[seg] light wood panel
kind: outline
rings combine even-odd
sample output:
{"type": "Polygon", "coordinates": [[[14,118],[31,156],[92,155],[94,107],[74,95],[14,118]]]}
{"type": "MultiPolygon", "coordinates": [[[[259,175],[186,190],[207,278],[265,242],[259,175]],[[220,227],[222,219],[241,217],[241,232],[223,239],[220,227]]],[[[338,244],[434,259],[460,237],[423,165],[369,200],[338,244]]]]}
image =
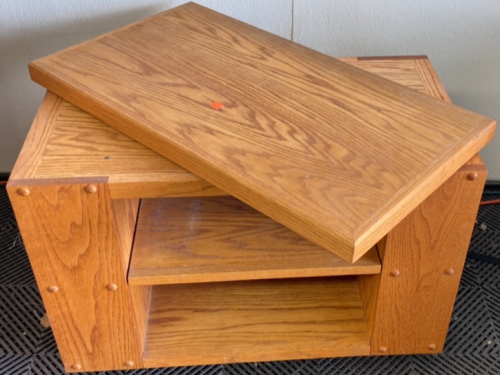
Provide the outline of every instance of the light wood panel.
{"type": "MultiPolygon", "coordinates": [[[[480,156],[476,154],[447,181],[399,224],[378,244],[379,252],[383,259],[384,272],[375,276],[363,276],[359,278],[362,297],[372,342],[372,355],[393,354],[436,353],[442,351],[470,239],[479,201],[486,177],[487,171],[480,156]],[[477,180],[469,179],[472,173],[477,173],[477,180]]],[[[450,99],[428,59],[417,59],[415,63],[429,94],[449,103],[450,99]]]]}
{"type": "Polygon", "coordinates": [[[128,279],[130,285],[149,285],[280,278],[367,274],[379,273],[381,268],[377,252],[373,249],[355,264],[345,261],[298,235],[292,231],[233,197],[191,198],[142,199],[128,279]]]}
{"type": "Polygon", "coordinates": [[[432,98],[204,8],[191,3],[31,63],[30,70],[32,79],[81,108],[321,246],[350,261],[357,260],[491,139],[496,128],[493,120],[432,98]],[[210,105],[219,101],[224,107],[218,110],[210,105]]]}
{"type": "MultiPolygon", "coordinates": [[[[140,202],[138,199],[116,199],[111,201],[112,208],[114,213],[113,218],[120,243],[121,258],[124,268],[124,277],[126,277],[129,269],[131,256],[132,245],[134,238],[140,202]]],[[[143,285],[141,286],[129,286],[128,290],[131,300],[132,313],[135,314],[135,320],[141,353],[144,350],[145,338],[147,324],[149,313],[149,309],[151,294],[151,285],[143,285]]]]}
{"type": "Polygon", "coordinates": [[[111,202],[113,210],[113,219],[116,224],[116,229],[119,234],[118,238],[120,243],[121,258],[123,262],[124,274],[126,275],[128,271],[130,261],[132,246],[140,201],[139,199],[116,199],[111,202]]]}
{"type": "MultiPolygon", "coordinates": [[[[107,177],[111,198],[141,198],[192,196],[207,196],[226,195],[226,193],[114,129],[87,113],[49,92],[41,103],[39,114],[33,123],[32,128],[12,176],[18,178],[45,179],[98,176],[107,177]],[[22,173],[25,158],[36,160],[22,173]]],[[[401,56],[399,57],[340,58],[340,60],[421,92],[443,99],[449,98],[426,56],[401,56]]]]}
{"type": "Polygon", "coordinates": [[[39,158],[39,163],[31,177],[36,178],[50,178],[84,176],[105,176],[109,178],[110,192],[114,198],[133,198],[162,196],[205,195],[219,195],[223,193],[212,185],[121,133],[67,102],[62,100],[56,116],[51,117],[46,126],[51,128],[49,139],[43,153],[39,158]]]}
{"type": "Polygon", "coordinates": [[[11,173],[10,180],[26,180],[34,178],[39,164],[45,154],[50,135],[52,131],[55,120],[59,115],[61,104],[65,101],[48,91],[42,101],[42,103],[38,110],[22,148],[11,173]]]}
{"type": "Polygon", "coordinates": [[[360,277],[360,286],[365,306],[367,319],[371,332],[372,354],[408,354],[441,352],[443,348],[478,208],[487,174],[486,167],[476,158],[477,164],[466,165],[453,175],[415,210],[391,231],[378,246],[384,269],[380,275],[360,277]],[[474,181],[468,178],[471,173],[476,173],[477,177],[474,181]]]}
{"type": "Polygon", "coordinates": [[[64,365],[68,372],[95,371],[142,367],[142,349],[138,325],[129,293],[123,265],[122,252],[119,247],[126,239],[119,240],[114,221],[113,211],[106,185],[95,180],[90,182],[97,190],[93,193],[85,193],[86,184],[76,183],[69,185],[16,185],[13,181],[9,181],[7,188],[24,242],[64,365]],[[115,289],[109,290],[109,285],[114,285],[115,289]]]}
{"type": "Polygon", "coordinates": [[[147,367],[153,367],[296,359],[340,356],[365,355],[369,354],[369,341],[356,279],[351,277],[277,280],[158,286],[154,286],[144,362],[147,367]]]}

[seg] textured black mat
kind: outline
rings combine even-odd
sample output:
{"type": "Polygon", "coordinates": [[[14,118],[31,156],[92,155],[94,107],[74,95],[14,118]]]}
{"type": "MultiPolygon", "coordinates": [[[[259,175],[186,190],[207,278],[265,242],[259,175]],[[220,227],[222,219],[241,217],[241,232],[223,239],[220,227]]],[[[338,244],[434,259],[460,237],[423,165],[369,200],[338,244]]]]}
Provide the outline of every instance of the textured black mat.
{"type": "MultiPolygon", "coordinates": [[[[500,316],[500,266],[468,258],[462,279],[445,347],[444,353],[436,355],[376,357],[363,357],[237,364],[233,365],[205,366],[106,372],[98,374],[157,375],[275,375],[286,374],[303,375],[350,374],[354,375],[399,374],[425,375],[430,374],[500,374],[499,350],[500,316]]],[[[43,307],[27,256],[24,250],[4,187],[0,187],[0,254],[2,260],[0,264],[0,375],[13,375],[29,374],[44,375],[65,374],[51,330],[42,328],[38,321],[43,315],[43,307]]],[[[500,204],[480,207],[469,252],[491,256],[500,257],[500,204]]],[[[500,198],[500,189],[485,190],[483,200],[500,198]]]]}

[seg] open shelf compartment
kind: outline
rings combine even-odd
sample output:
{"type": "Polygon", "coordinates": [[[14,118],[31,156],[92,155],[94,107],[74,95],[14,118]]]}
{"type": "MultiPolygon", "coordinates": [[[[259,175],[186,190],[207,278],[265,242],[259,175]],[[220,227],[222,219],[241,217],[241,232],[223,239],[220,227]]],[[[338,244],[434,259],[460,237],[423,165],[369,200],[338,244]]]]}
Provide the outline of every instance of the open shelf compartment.
{"type": "Polygon", "coordinates": [[[129,285],[153,285],[206,282],[286,278],[373,274],[381,273],[380,261],[375,248],[353,265],[330,252],[316,245],[233,197],[205,197],[196,198],[142,199],[140,208],[128,278],[129,285]]]}
{"type": "Polygon", "coordinates": [[[370,343],[356,276],[343,277],[266,280],[153,286],[150,310],[145,342],[144,363],[146,367],[156,367],[312,358],[370,355],[370,343]]]}

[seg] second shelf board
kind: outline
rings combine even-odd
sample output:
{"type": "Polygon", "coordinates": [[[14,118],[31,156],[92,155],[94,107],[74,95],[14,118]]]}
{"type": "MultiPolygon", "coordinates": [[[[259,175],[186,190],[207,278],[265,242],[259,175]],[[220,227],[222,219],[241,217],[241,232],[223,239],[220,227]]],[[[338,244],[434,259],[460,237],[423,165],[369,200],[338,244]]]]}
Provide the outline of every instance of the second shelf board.
{"type": "Polygon", "coordinates": [[[381,266],[376,249],[373,249],[353,265],[313,243],[233,197],[205,197],[197,198],[145,199],[141,203],[129,274],[129,284],[134,285],[150,285],[264,279],[367,274],[380,274],[381,266]]]}
{"type": "Polygon", "coordinates": [[[370,355],[369,338],[356,276],[335,278],[316,278],[277,280],[268,280],[164,286],[153,286],[143,364],[147,367],[179,366],[311,358],[370,355]]]}

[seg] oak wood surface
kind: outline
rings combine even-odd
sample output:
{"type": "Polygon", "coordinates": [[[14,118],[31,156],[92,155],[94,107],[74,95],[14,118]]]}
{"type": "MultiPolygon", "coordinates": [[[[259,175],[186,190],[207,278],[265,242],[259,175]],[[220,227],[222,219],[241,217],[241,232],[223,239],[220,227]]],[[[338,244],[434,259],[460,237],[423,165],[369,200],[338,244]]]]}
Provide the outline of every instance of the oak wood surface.
{"type": "Polygon", "coordinates": [[[383,270],[381,274],[373,276],[360,276],[360,285],[368,324],[371,332],[372,354],[402,354],[435,353],[441,352],[443,348],[477,212],[488,170],[476,159],[476,164],[465,165],[450,178],[400,223],[377,245],[383,264],[383,270]],[[468,175],[472,172],[477,173],[477,180],[469,180],[468,175]],[[390,274],[396,270],[400,273],[396,278],[390,274]],[[452,275],[446,274],[452,269],[452,275]]]}
{"type": "Polygon", "coordinates": [[[350,261],[357,260],[491,139],[496,128],[493,120],[429,97],[197,5],[190,3],[29,64],[32,79],[62,97],[314,242],[350,261]],[[211,107],[212,102],[221,102],[225,107],[217,111],[211,107]]]}
{"type": "MultiPolygon", "coordinates": [[[[111,201],[113,212],[113,218],[115,225],[115,230],[117,231],[120,244],[121,259],[124,267],[123,275],[126,279],[129,270],[131,254],[138,214],[140,201],[137,199],[116,199],[111,201]]],[[[133,311],[141,353],[144,349],[145,339],[149,310],[151,294],[151,285],[142,285],[140,286],[130,286],[127,288],[131,301],[130,307],[133,311]]]]}
{"type": "Polygon", "coordinates": [[[218,197],[214,198],[188,198],[142,199],[128,279],[130,285],[149,285],[282,278],[345,275],[372,274],[380,272],[380,262],[375,248],[354,264],[348,262],[323,249],[233,197],[218,197]]]}
{"type": "Polygon", "coordinates": [[[56,116],[51,117],[47,124],[50,129],[47,144],[31,178],[44,178],[100,176],[107,177],[112,198],[133,198],[162,196],[205,195],[216,195],[225,194],[212,185],[144,146],[67,102],[62,100],[56,116]]]}
{"type": "MultiPolygon", "coordinates": [[[[55,120],[60,115],[60,108],[64,100],[50,92],[46,92],[44,97],[29,131],[17,160],[10,175],[10,180],[28,180],[33,178],[40,162],[44,157],[55,120]]],[[[58,177],[73,177],[67,176],[56,176],[58,177]]]]}
{"type": "Polygon", "coordinates": [[[115,229],[112,204],[105,184],[94,182],[97,192],[90,194],[84,192],[85,184],[57,185],[16,185],[10,180],[7,188],[21,233],[64,365],[68,372],[83,371],[97,371],[126,368],[125,362],[132,361],[132,368],[142,367],[142,349],[140,337],[123,266],[122,252],[119,248],[122,243],[115,229]],[[19,187],[30,190],[27,196],[19,195],[17,191],[19,187]],[[113,292],[108,289],[109,283],[117,287],[113,292]],[[57,292],[50,292],[49,288],[57,288],[57,292]]]}
{"type": "MultiPolygon", "coordinates": [[[[127,163],[133,163],[137,154],[136,147],[150,152],[146,157],[140,159],[135,165],[140,171],[124,177],[123,181],[127,180],[127,184],[118,181],[115,186],[110,180],[109,188],[112,195],[112,186],[119,187],[118,191],[125,197],[139,197],[141,193],[145,191],[153,196],[160,196],[166,191],[171,191],[164,187],[173,181],[179,184],[179,192],[185,191],[189,195],[189,189],[185,189],[182,178],[163,181],[155,185],[156,177],[154,172],[148,173],[148,165],[155,165],[149,159],[163,160],[170,164],[169,161],[120,133],[65,101],[48,92],[44,102],[49,105],[42,105],[28,136],[21,154],[12,175],[18,179],[13,182],[21,183],[24,179],[36,184],[44,183],[43,179],[59,183],[67,177],[93,176],[95,170],[101,171],[102,175],[114,177],[125,172],[127,163]],[[94,164],[83,161],[79,164],[78,159],[83,160],[82,156],[94,153],[93,143],[100,144],[102,155],[122,154],[121,158],[108,158],[109,164],[99,164],[100,158],[96,158],[94,164]],[[49,134],[55,129],[47,124],[64,124],[68,129],[61,129],[68,134],[63,143],[64,136],[59,135],[53,137],[49,134]],[[55,121],[61,109],[63,113],[67,110],[76,116],[61,116],[59,122],[55,121]],[[54,148],[50,151],[58,150],[47,158],[43,156],[53,141],[54,148]],[[61,165],[67,156],[71,156],[74,151],[75,157],[72,162],[65,164],[63,169],[61,165]],[[93,132],[103,130],[99,136],[93,137],[93,132]],[[52,174],[51,178],[46,177],[45,173],[52,174]],[[116,163],[111,169],[108,165],[116,163]],[[126,150],[130,150],[128,158],[126,150]],[[90,125],[96,124],[95,129],[90,125]]],[[[429,63],[417,70],[416,66],[417,60],[412,60],[410,64],[405,59],[396,61],[391,58],[385,58],[380,61],[364,60],[360,61],[355,58],[348,58],[343,61],[359,64],[357,66],[371,70],[382,76],[407,85],[413,89],[433,95],[444,100],[449,100],[447,95],[429,63]]],[[[383,318],[378,321],[378,334],[374,342],[373,354],[379,354],[377,345],[389,345],[388,353],[396,354],[409,352],[412,345],[422,352],[439,352],[442,348],[440,344],[432,351],[425,347],[425,342],[436,337],[440,340],[444,341],[443,327],[447,327],[447,321],[442,319],[431,329],[428,322],[417,332],[404,317],[399,325],[391,319],[383,318]],[[387,335],[393,335],[394,339],[387,343],[380,340],[387,335]],[[409,334],[402,334],[398,329],[409,330],[409,334]],[[429,336],[430,330],[436,335],[429,336]],[[410,334],[414,336],[409,338],[410,334]]],[[[378,293],[378,284],[371,282],[362,284],[371,288],[372,301],[368,303],[366,312],[369,323],[374,323],[371,319],[375,316],[376,308],[380,308],[378,318],[391,313],[387,310],[391,304],[377,305],[377,301],[397,301],[402,305],[401,295],[408,299],[408,287],[397,287],[393,289],[389,297],[382,298],[378,293]]],[[[128,288],[137,313],[146,316],[149,305],[149,290],[140,286],[128,288]]],[[[118,221],[125,217],[129,222],[134,210],[135,204],[131,201],[113,201],[112,208],[118,221]]],[[[460,171],[466,173],[479,170],[481,179],[485,169],[479,155],[475,155],[460,171]]],[[[438,301],[445,306],[438,306],[439,311],[446,315],[453,303],[456,291],[450,289],[448,283],[446,288],[453,298],[448,295],[444,300],[438,301]]],[[[416,321],[424,319],[422,314],[427,311],[414,302],[413,307],[418,315],[416,321]]],[[[197,177],[184,169],[176,167],[180,175],[192,176],[197,177]]],[[[69,324],[65,329],[69,331],[63,335],[70,335],[74,332],[69,324]]],[[[432,301],[423,299],[423,305],[432,307],[432,301]]],[[[414,244],[418,241],[423,232],[422,231],[413,239],[414,244]]],[[[461,269],[455,269],[457,281],[460,277],[461,269]]],[[[408,285],[415,282],[415,273],[410,278],[408,285]]],[[[399,246],[393,246],[391,252],[399,252],[399,246]]],[[[423,281],[425,277],[421,276],[419,286],[426,285],[423,281]]],[[[407,226],[405,230],[410,232],[414,230],[412,226],[407,226]]],[[[146,327],[144,323],[138,330],[144,332],[146,327]]],[[[366,304],[368,294],[362,289],[366,304]]],[[[161,359],[152,357],[152,361],[162,362],[161,359]]],[[[382,278],[374,277],[366,277],[372,280],[382,278]]],[[[359,266],[363,260],[362,258],[355,266],[359,266]]],[[[73,179],[73,182],[78,181],[82,182],[82,179],[73,179]]],[[[381,243],[380,247],[385,249],[385,244],[381,243]]],[[[121,260],[126,259],[126,255],[122,255],[121,260]]],[[[65,361],[68,370],[73,371],[68,365],[65,361]]],[[[121,232],[118,241],[122,240],[121,232]]],[[[158,178],[163,173],[158,172],[158,178]]],[[[123,247],[119,250],[123,254],[123,247]]],[[[86,367],[89,371],[93,367],[86,367]]],[[[422,224],[421,220],[417,226],[422,224]]],[[[286,358],[295,358],[291,356],[286,358]]]]}
{"type": "Polygon", "coordinates": [[[120,243],[119,249],[120,249],[124,272],[126,277],[129,268],[132,246],[140,201],[139,199],[116,199],[111,201],[113,212],[113,218],[120,243]]]}
{"type": "MultiPolygon", "coordinates": [[[[442,351],[470,239],[471,234],[487,172],[480,156],[476,154],[437,190],[399,224],[377,245],[384,264],[384,272],[375,276],[360,276],[360,289],[371,339],[373,355],[394,354],[437,353],[442,351]],[[473,181],[468,180],[469,173],[477,173],[478,179],[473,181]],[[453,269],[453,275],[446,275],[446,270],[453,269]],[[396,277],[390,274],[396,271],[400,274],[396,277]]],[[[424,58],[414,62],[419,66],[417,70],[430,94],[447,102],[451,101],[430,62],[424,58]]]]}
{"type": "MultiPolygon", "coordinates": [[[[137,142],[68,102],[48,92],[42,103],[12,175],[11,179],[47,179],[100,176],[107,177],[111,198],[143,198],[189,196],[203,196],[226,195],[223,191],[137,142]],[[27,163],[30,159],[29,168],[21,167],[27,163]]],[[[421,92],[446,100],[447,94],[427,58],[403,57],[392,57],[338,58],[340,60],[421,92]]]]}
{"type": "Polygon", "coordinates": [[[153,367],[278,360],[359,355],[368,355],[370,346],[356,278],[350,277],[321,278],[253,281],[155,286],[153,292],[144,362],[146,367],[153,367]]]}

